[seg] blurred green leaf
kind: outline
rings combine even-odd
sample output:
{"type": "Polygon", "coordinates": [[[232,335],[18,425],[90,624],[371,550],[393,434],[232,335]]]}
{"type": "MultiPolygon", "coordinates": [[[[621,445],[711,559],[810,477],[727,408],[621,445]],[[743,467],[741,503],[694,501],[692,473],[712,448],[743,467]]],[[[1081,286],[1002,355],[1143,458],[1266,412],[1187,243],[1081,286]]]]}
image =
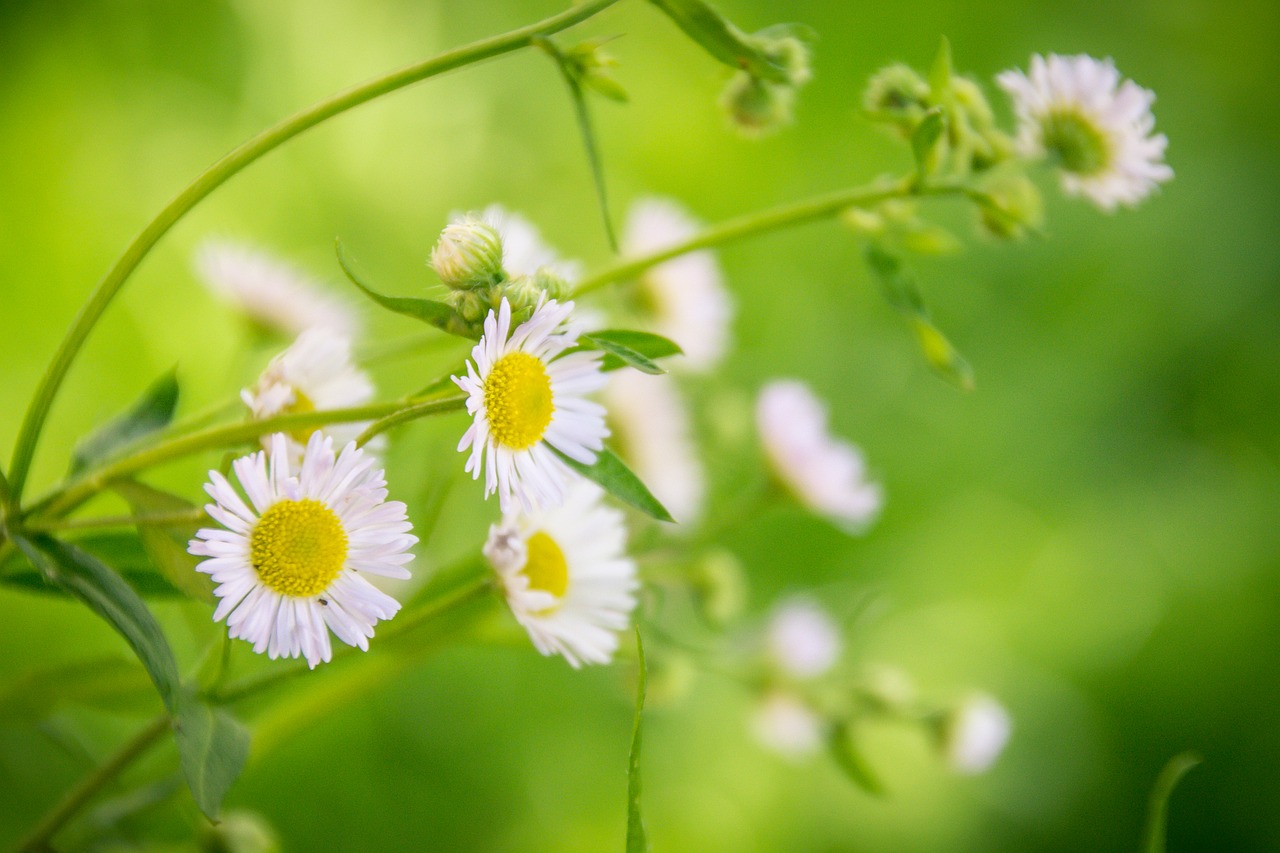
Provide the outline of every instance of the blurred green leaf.
{"type": "Polygon", "coordinates": [[[1150,795],[1147,818],[1142,849],[1143,853],[1165,853],[1166,847],[1167,819],[1169,801],[1174,790],[1186,773],[1202,762],[1202,757],[1193,752],[1185,752],[1175,756],[1166,764],[1157,778],[1150,795]]]}
{"type": "Polygon", "coordinates": [[[249,753],[250,736],[248,730],[225,710],[212,708],[190,696],[185,696],[175,717],[174,730],[184,776],[197,805],[210,820],[216,820],[224,797],[241,772],[249,753]]]}
{"type": "Polygon", "coordinates": [[[179,387],[175,370],[170,370],[146,389],[142,395],[127,411],[105,423],[78,443],[72,455],[70,473],[74,475],[108,458],[124,446],[170,424],[175,413],[179,396],[179,387]]]}
{"type": "Polygon", "coordinates": [[[424,298],[394,297],[381,294],[369,287],[364,281],[356,262],[347,251],[340,239],[335,244],[338,261],[342,269],[350,281],[374,302],[389,310],[427,323],[449,333],[469,337],[460,333],[461,325],[454,310],[445,303],[424,298]]]}
{"type": "Polygon", "coordinates": [[[912,133],[911,144],[918,176],[923,177],[933,172],[937,166],[937,158],[935,154],[936,145],[945,128],[945,118],[941,107],[934,107],[927,112],[912,133]]]}
{"type": "MultiPolygon", "coordinates": [[[[183,594],[157,572],[136,531],[98,532],[74,538],[71,542],[111,567],[143,597],[173,597],[183,594]]],[[[40,573],[22,551],[16,550],[9,553],[0,564],[0,581],[9,586],[52,595],[65,596],[71,595],[65,588],[54,585],[40,573]]]]}
{"type": "Polygon", "coordinates": [[[761,50],[757,41],[742,31],[702,0],[650,0],[692,39],[717,60],[736,70],[746,70],[754,77],[776,83],[790,83],[788,70],[761,50]]]}
{"type": "Polygon", "coordinates": [[[0,721],[30,725],[46,718],[62,704],[72,704],[121,713],[145,713],[154,711],[155,695],[147,672],[138,662],[115,657],[107,657],[38,669],[23,673],[0,688],[0,721]]]}
{"type": "Polygon", "coordinates": [[[956,349],[945,335],[925,317],[917,317],[910,321],[921,350],[926,360],[938,374],[961,389],[968,391],[973,389],[975,385],[973,369],[969,363],[956,349]]]}
{"type": "Polygon", "coordinates": [[[668,339],[642,332],[606,331],[581,336],[580,343],[605,351],[607,355],[601,364],[602,370],[609,371],[629,365],[648,375],[664,375],[665,371],[651,359],[681,353],[680,348],[668,339]]]}
{"type": "Polygon", "coordinates": [[[928,80],[934,100],[942,100],[949,97],[953,70],[953,64],[951,46],[948,38],[943,36],[931,67],[928,80]]]}
{"type": "Polygon", "coordinates": [[[571,458],[556,450],[557,455],[571,468],[602,487],[612,496],[658,520],[674,523],[674,519],[643,483],[611,449],[605,448],[598,452],[595,464],[586,465],[571,458]]]}
{"type": "MultiPolygon", "coordinates": [[[[177,589],[194,599],[210,602],[214,600],[214,584],[209,576],[197,571],[196,567],[202,560],[188,552],[189,542],[199,526],[199,521],[184,525],[139,523],[137,527],[142,545],[156,570],[177,589]]],[[[118,481],[111,487],[127,501],[135,515],[142,516],[172,514],[195,511],[198,507],[182,498],[156,489],[136,481],[118,481]]]]}
{"type": "Polygon", "coordinates": [[[170,713],[175,713],[178,701],[179,676],[173,653],[157,621],[145,604],[128,584],[105,565],[86,552],[48,536],[41,535],[30,538],[18,537],[14,540],[37,568],[54,582],[64,587],[110,624],[124,637],[148,671],[155,686],[170,713]]]}
{"type": "Polygon", "coordinates": [[[642,718],[647,688],[647,666],[641,634],[638,625],[635,630],[637,650],[637,690],[628,768],[628,808],[626,853],[644,853],[648,848],[648,844],[640,806],[641,788],[640,762],[642,739],[642,718]]]}
{"type": "Polygon", "coordinates": [[[885,796],[887,792],[878,776],[870,766],[854,740],[852,729],[848,722],[843,721],[833,725],[828,735],[828,747],[835,762],[850,780],[866,793],[879,797],[885,796]]]}

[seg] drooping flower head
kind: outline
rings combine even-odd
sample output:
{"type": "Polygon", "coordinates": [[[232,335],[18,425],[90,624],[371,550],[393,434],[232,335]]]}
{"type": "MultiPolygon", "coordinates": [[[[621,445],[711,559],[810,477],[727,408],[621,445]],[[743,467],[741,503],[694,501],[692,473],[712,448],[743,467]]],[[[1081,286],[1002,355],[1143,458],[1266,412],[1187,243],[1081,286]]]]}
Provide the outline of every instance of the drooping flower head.
{"type": "MultiPolygon", "coordinates": [[[[271,361],[253,388],[241,391],[242,400],[257,420],[278,416],[358,406],[372,399],[374,389],[367,375],[352,365],[349,340],[324,328],[314,328],[306,331],[287,349],[271,361]]],[[[286,439],[292,464],[299,465],[308,439],[321,428],[306,428],[287,434],[286,439]]],[[[324,426],[322,431],[331,435],[340,446],[356,438],[368,423],[349,423],[324,426]]],[[[263,447],[269,449],[273,436],[263,436],[263,447]]]]}
{"type": "Polygon", "coordinates": [[[810,679],[825,674],[838,660],[842,647],[839,630],[825,609],[809,598],[795,597],[780,603],[774,610],[769,620],[767,632],[767,645],[770,657],[788,676],[798,679],[810,679]]]}
{"type": "Polygon", "coordinates": [[[860,532],[873,521],[882,504],[881,487],[868,481],[862,455],[855,446],[828,434],[826,408],[802,382],[789,380],[773,381],[761,391],[757,403],[757,425],[766,454],[777,477],[808,508],[827,517],[849,532],[860,532]]]}
{"type": "MultiPolygon", "coordinates": [[[[652,314],[651,326],[653,331],[672,340],[682,348],[685,357],[675,361],[677,367],[700,373],[714,368],[722,358],[728,346],[730,326],[734,309],[715,256],[708,249],[685,254],[648,269],[639,277],[640,299],[652,314]]],[[[648,197],[637,202],[630,208],[623,235],[623,255],[638,256],[668,249],[685,241],[700,230],[700,223],[673,200],[648,197]]]]}
{"type": "Polygon", "coordinates": [[[618,634],[628,626],[638,586],[635,563],[625,555],[626,535],[622,512],[602,505],[600,489],[584,481],[575,487],[562,507],[529,514],[506,513],[501,523],[492,526],[483,552],[500,577],[509,607],[542,655],[560,654],[575,668],[585,664],[608,664],[619,644],[618,634]]]}
{"type": "Polygon", "coordinates": [[[577,476],[556,453],[587,465],[593,464],[607,434],[602,406],[585,398],[605,384],[598,352],[562,353],[577,343],[577,328],[564,325],[572,313],[573,303],[543,302],[528,320],[512,329],[510,303],[504,298],[497,312],[490,312],[484,324],[484,334],[473,350],[467,376],[452,379],[468,395],[467,410],[475,419],[458,446],[459,451],[471,450],[465,469],[477,480],[484,471],[486,498],[496,490],[504,514],[522,508],[527,512],[560,505],[577,476]]]}
{"type": "Polygon", "coordinates": [[[213,293],[231,303],[257,324],[288,336],[296,336],[309,329],[320,327],[351,340],[359,333],[359,323],[355,311],[346,301],[326,291],[308,275],[282,260],[264,252],[228,241],[210,240],[203,243],[197,251],[195,263],[197,274],[213,293]]]}
{"type": "Polygon", "coordinates": [[[190,553],[207,558],[196,567],[213,578],[220,601],[212,619],[226,622],[231,637],[250,641],[256,653],[266,652],[270,657],[304,657],[310,667],[331,659],[330,631],[346,644],[366,650],[376,622],[391,618],[401,607],[397,601],[371,584],[364,575],[409,578],[410,549],[416,542],[402,502],[388,501],[383,472],[373,468],[375,461],[351,443],[335,456],[332,438],[317,433],[310,437],[300,469],[293,473],[284,435],[273,436],[270,451],[260,451],[238,459],[232,466],[244,497],[218,471],[211,471],[206,490],[214,500],[205,510],[222,527],[201,529],[189,545],[190,553]]]}
{"type": "Polygon", "coordinates": [[[1130,80],[1122,80],[1111,59],[1099,60],[1086,55],[1064,56],[1050,54],[1047,58],[1037,55],[1031,58],[1029,74],[1016,69],[999,74],[998,83],[1011,96],[1018,121],[1018,143],[1025,157],[1053,156],[1061,167],[1061,183],[1066,194],[1085,197],[1108,213],[1120,205],[1134,206],[1174,174],[1163,158],[1168,139],[1162,134],[1153,134],[1155,120],[1150,108],[1156,95],[1130,80]]]}
{"type": "Polygon", "coordinates": [[[673,379],[670,375],[652,376],[629,370],[612,373],[604,398],[610,422],[620,441],[622,454],[634,471],[681,525],[693,524],[701,516],[705,491],[704,473],[693,439],[689,413],[673,379]]]}

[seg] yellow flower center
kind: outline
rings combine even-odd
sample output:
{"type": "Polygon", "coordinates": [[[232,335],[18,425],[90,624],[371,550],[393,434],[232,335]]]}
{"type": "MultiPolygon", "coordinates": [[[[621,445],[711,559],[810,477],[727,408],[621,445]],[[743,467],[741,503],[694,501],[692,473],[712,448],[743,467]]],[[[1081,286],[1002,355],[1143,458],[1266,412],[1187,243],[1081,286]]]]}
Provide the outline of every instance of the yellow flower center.
{"type": "Polygon", "coordinates": [[[554,539],[546,532],[538,531],[529,537],[526,543],[527,559],[522,571],[528,579],[530,589],[544,591],[552,594],[558,599],[564,597],[568,584],[568,566],[563,552],[554,539]]]}
{"type": "Polygon", "coordinates": [[[515,351],[500,358],[493,366],[484,384],[485,407],[491,434],[495,442],[516,450],[525,450],[541,440],[555,410],[550,379],[545,366],[541,360],[525,352],[515,351]]]}
{"type": "Polygon", "coordinates": [[[1047,151],[1056,156],[1064,170],[1085,177],[1105,171],[1109,167],[1112,157],[1109,142],[1093,121],[1074,108],[1051,112],[1041,121],[1043,143],[1047,151]]]}
{"type": "MultiPolygon", "coordinates": [[[[315,403],[298,388],[294,386],[293,390],[294,400],[278,414],[282,415],[305,414],[317,411],[315,403]]],[[[301,444],[306,445],[312,436],[320,427],[305,427],[290,431],[289,435],[301,444]]]]}
{"type": "Polygon", "coordinates": [[[338,516],[322,502],[312,499],[282,500],[269,507],[254,526],[250,536],[250,561],[263,583],[280,594],[302,598],[314,596],[324,592],[341,571],[348,552],[348,538],[338,516]]]}

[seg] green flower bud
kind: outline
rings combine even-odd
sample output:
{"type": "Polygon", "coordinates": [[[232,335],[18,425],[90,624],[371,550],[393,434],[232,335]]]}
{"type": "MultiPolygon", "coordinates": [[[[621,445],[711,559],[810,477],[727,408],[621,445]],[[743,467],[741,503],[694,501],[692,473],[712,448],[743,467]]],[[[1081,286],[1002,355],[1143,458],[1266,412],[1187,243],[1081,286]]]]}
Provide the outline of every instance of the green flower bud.
{"type": "Polygon", "coordinates": [[[490,309],[489,301],[476,291],[468,290],[456,290],[449,294],[448,301],[460,318],[471,327],[482,323],[490,309]]]}
{"type": "Polygon", "coordinates": [[[500,304],[501,298],[505,297],[511,306],[513,326],[523,322],[531,317],[534,311],[543,299],[544,290],[539,286],[536,276],[525,276],[521,275],[508,280],[500,287],[501,295],[495,298],[495,304],[500,304]]]}
{"type": "Polygon", "coordinates": [[[533,284],[546,295],[546,298],[563,302],[572,295],[571,285],[561,276],[552,269],[545,266],[539,268],[533,275],[533,284]]]}
{"type": "Polygon", "coordinates": [[[756,39],[762,52],[771,60],[785,70],[789,84],[796,89],[808,82],[812,77],[808,47],[802,40],[793,35],[774,37],[757,34],[756,39]]]}
{"type": "Polygon", "coordinates": [[[983,230],[997,239],[1012,240],[1021,239],[1030,231],[1037,230],[1043,223],[1044,213],[1042,196],[1034,183],[1025,175],[1019,172],[1006,172],[986,181],[980,187],[986,201],[978,206],[979,223],[983,230]]]}
{"type": "Polygon", "coordinates": [[[461,221],[452,223],[445,228],[431,254],[431,265],[442,281],[452,289],[465,289],[484,286],[502,280],[505,276],[502,265],[503,251],[501,237],[495,228],[469,214],[461,221]]]}
{"type": "Polygon", "coordinates": [[[744,70],[733,76],[721,96],[721,103],[733,124],[744,134],[750,136],[761,136],[774,132],[791,121],[794,98],[794,88],[771,83],[754,77],[744,70]]]}
{"type": "Polygon", "coordinates": [[[716,549],[705,554],[693,567],[690,578],[696,602],[703,617],[711,626],[722,627],[731,622],[743,612],[746,604],[746,579],[740,563],[732,553],[724,549],[716,549]]]}
{"type": "Polygon", "coordinates": [[[207,827],[201,839],[200,849],[206,853],[278,853],[282,849],[278,838],[264,819],[255,813],[246,811],[228,811],[218,823],[207,827]]]}
{"type": "Polygon", "coordinates": [[[881,69],[871,78],[863,95],[864,110],[874,119],[895,124],[908,133],[921,119],[930,106],[930,87],[920,75],[908,66],[901,64],[894,64],[881,69]]]}

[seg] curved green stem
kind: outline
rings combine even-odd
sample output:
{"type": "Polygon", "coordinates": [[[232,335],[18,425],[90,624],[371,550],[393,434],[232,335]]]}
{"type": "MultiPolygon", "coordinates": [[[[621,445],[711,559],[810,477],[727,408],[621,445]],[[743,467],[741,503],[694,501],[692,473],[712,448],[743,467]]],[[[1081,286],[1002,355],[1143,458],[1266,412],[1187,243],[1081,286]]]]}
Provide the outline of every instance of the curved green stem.
{"type": "Polygon", "coordinates": [[[529,46],[535,38],[559,32],[587,19],[613,4],[618,0],[590,0],[537,23],[497,36],[484,39],[382,76],[333,95],[263,131],[216,162],[170,202],[132,242],[100,282],[71,325],[49,365],[26,412],[14,450],[11,467],[9,504],[20,502],[39,436],[56,394],[85,340],[116,294],[153,247],[172,226],[222,183],[268,152],[323,121],[380,96],[439,74],[529,46]]]}
{"type": "Polygon", "coordinates": [[[43,532],[121,527],[132,527],[143,525],[166,527],[182,527],[192,524],[197,524],[208,518],[203,508],[184,511],[138,515],[122,515],[72,519],[58,518],[42,518],[32,519],[24,523],[23,529],[30,532],[43,532]]]}
{"type": "Polygon", "coordinates": [[[45,516],[57,516],[77,506],[110,483],[150,467],[204,450],[234,445],[254,440],[265,434],[315,428],[334,423],[346,423],[379,419],[411,405],[418,410],[417,417],[461,410],[465,407],[465,397],[454,397],[416,405],[402,401],[377,403],[352,408],[283,415],[271,418],[205,429],[165,441],[108,464],[73,481],[43,499],[30,509],[30,514],[39,513],[45,516]]]}
{"type": "Polygon", "coordinates": [[[443,401],[434,400],[413,404],[399,410],[376,421],[364,430],[355,440],[358,447],[363,447],[373,438],[379,434],[396,426],[438,413],[443,410],[452,411],[465,406],[466,398],[450,398],[443,401]],[[442,403],[448,404],[448,408],[442,409],[442,403]],[[457,405],[460,399],[462,406],[457,405]]]}
{"type": "Polygon", "coordinates": [[[680,255],[768,232],[834,216],[851,207],[875,204],[886,200],[913,196],[966,195],[972,192],[964,184],[951,182],[915,186],[911,179],[837,191],[812,198],[745,215],[708,228],[683,242],[653,253],[621,262],[606,268],[580,282],[573,292],[576,296],[596,290],[608,284],[629,279],[650,268],[680,255]]]}

